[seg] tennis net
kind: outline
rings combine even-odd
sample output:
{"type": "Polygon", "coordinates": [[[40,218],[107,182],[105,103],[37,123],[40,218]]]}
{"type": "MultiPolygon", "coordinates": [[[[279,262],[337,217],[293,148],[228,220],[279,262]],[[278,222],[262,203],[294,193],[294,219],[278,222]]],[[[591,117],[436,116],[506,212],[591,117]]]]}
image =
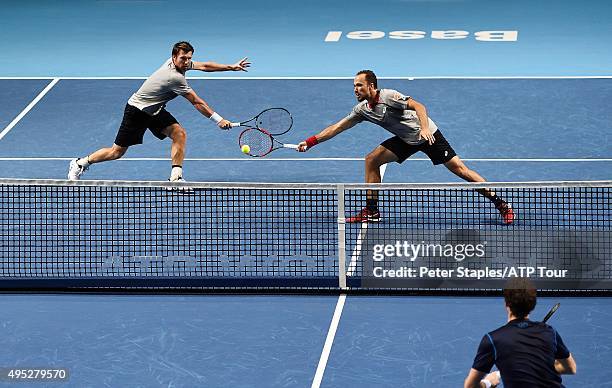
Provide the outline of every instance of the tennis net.
{"type": "Polygon", "coordinates": [[[541,290],[612,291],[612,182],[558,182],[486,184],[284,184],[129,182],[125,181],[84,181],[0,179],[0,289],[5,290],[138,290],[301,291],[364,292],[424,291],[473,292],[499,290],[509,277],[530,276],[541,290]],[[346,223],[347,218],[361,210],[374,189],[382,218],[377,223],[346,223]],[[490,189],[513,206],[517,219],[510,225],[504,224],[494,204],[475,190],[490,189]]]}

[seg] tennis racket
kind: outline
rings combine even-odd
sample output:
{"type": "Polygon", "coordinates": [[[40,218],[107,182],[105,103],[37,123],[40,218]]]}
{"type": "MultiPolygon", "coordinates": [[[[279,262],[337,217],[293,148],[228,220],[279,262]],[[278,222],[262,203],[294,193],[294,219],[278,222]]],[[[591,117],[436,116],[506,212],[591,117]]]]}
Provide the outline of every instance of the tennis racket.
{"type": "Polygon", "coordinates": [[[556,303],[546,315],[543,320],[543,321],[541,322],[546,323],[549,319],[557,310],[560,306],[560,303],[556,303]]]}
{"type": "Polygon", "coordinates": [[[295,144],[284,144],[274,138],[272,134],[263,129],[257,128],[249,128],[243,131],[242,131],[239,137],[239,146],[242,148],[245,144],[251,149],[246,154],[253,157],[262,157],[277,149],[284,148],[296,149],[299,147],[295,144]]]}
{"type": "Polygon", "coordinates": [[[284,108],[270,108],[264,110],[254,117],[248,120],[237,123],[231,123],[232,127],[246,126],[261,129],[272,135],[276,136],[281,135],[287,132],[291,129],[293,123],[293,119],[289,111],[284,108]]]}

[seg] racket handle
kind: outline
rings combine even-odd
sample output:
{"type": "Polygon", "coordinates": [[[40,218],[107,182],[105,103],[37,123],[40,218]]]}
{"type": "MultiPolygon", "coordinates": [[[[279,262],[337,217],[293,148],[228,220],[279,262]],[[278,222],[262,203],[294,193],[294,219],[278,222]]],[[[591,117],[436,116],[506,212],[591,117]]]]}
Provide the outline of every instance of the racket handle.
{"type": "Polygon", "coordinates": [[[283,147],[286,148],[294,149],[298,149],[298,145],[294,144],[283,144],[283,147]]]}
{"type": "Polygon", "coordinates": [[[231,127],[238,127],[242,124],[240,123],[238,123],[232,122],[230,123],[231,127]]]}

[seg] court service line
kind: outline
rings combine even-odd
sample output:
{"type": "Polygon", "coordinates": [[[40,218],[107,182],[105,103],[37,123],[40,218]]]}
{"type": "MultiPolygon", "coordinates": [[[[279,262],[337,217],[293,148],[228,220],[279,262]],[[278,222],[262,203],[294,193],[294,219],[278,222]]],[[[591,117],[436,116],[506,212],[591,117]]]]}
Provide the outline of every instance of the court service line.
{"type": "MultiPolygon", "coordinates": [[[[435,76],[381,76],[377,79],[386,80],[444,80],[448,79],[452,80],[456,79],[475,80],[503,80],[510,79],[527,80],[550,79],[554,80],[559,79],[612,79],[612,75],[564,75],[560,76],[540,75],[495,76],[455,76],[451,75],[435,76]]],[[[202,76],[186,77],[190,79],[215,80],[351,80],[355,77],[351,75],[349,76],[202,76]]],[[[0,77],[0,80],[35,80],[52,79],[75,80],[144,80],[149,76],[9,76],[7,77],[0,77]]]]}
{"type": "MultiPolygon", "coordinates": [[[[185,158],[186,161],[286,161],[364,161],[364,157],[292,157],[250,158],[246,157],[228,158],[185,158]]],[[[554,163],[577,162],[612,162],[612,158],[462,158],[462,160],[470,162],[512,162],[545,163],[550,162],[554,163]]],[[[75,157],[0,157],[0,161],[70,161],[75,157]]],[[[172,159],[165,157],[130,157],[118,159],[118,161],[169,161],[172,159]]],[[[429,161],[429,158],[411,158],[407,161],[429,161]]]]}
{"type": "MultiPolygon", "coordinates": [[[[338,300],[322,352],[311,388],[319,388],[321,384],[327,363],[331,350],[342,313],[346,298],[346,294],[341,294],[338,300]]],[[[367,223],[362,223],[360,233],[354,249],[351,256],[351,263],[347,272],[347,275],[354,273],[357,259],[361,252],[362,237],[365,236],[365,230],[367,230],[367,223]]],[[[386,171],[387,165],[385,164],[380,167],[381,181],[382,182],[386,171]]]]}
{"type": "Polygon", "coordinates": [[[11,121],[8,125],[0,134],[0,140],[23,118],[55,85],[61,79],[57,78],[54,78],[38,95],[35,99],[31,101],[21,113],[11,121]]]}

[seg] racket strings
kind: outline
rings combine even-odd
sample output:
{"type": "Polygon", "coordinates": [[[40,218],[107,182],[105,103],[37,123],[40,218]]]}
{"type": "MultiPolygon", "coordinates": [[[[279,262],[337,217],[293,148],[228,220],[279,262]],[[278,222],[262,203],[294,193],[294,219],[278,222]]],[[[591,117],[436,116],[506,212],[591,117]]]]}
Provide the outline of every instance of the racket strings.
{"type": "Polygon", "coordinates": [[[262,156],[268,153],[272,150],[273,144],[273,138],[268,134],[256,128],[251,128],[242,132],[240,136],[239,141],[240,147],[247,145],[251,148],[250,149],[249,154],[255,156],[262,156]]]}
{"type": "Polygon", "coordinates": [[[291,127],[293,123],[293,120],[289,112],[283,109],[271,109],[261,113],[257,119],[257,127],[264,128],[272,133],[278,135],[287,132],[291,127]]]}

